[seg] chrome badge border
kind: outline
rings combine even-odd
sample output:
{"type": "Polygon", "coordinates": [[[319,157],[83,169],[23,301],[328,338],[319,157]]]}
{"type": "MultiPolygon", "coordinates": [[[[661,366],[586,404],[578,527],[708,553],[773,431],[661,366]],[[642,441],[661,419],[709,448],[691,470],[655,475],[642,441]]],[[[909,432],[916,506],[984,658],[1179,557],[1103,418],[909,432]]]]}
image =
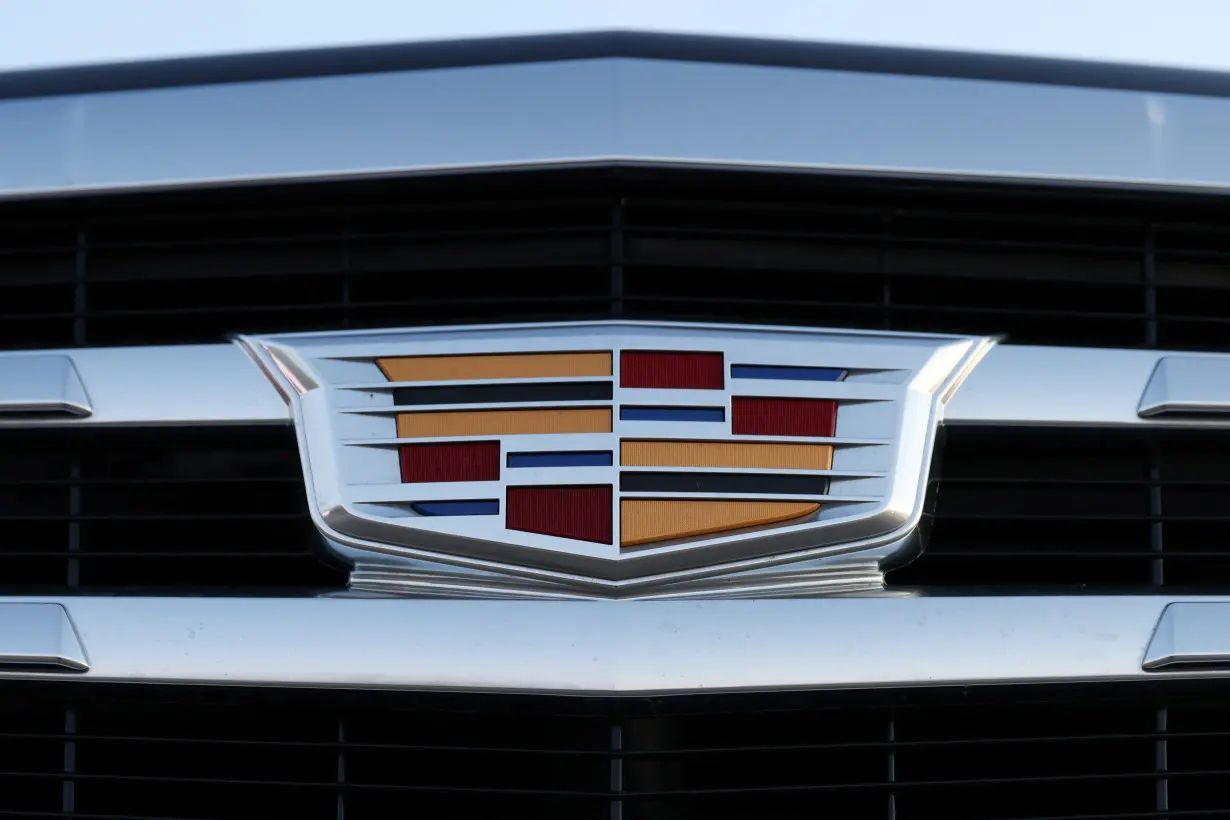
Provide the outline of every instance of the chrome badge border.
{"type": "MultiPolygon", "coordinates": [[[[553,597],[658,597],[744,593],[796,594],[808,590],[842,591],[882,586],[883,568],[910,560],[922,547],[916,530],[923,514],[926,486],[944,404],[997,340],[976,336],[768,326],[620,320],[423,327],[352,331],[236,336],[236,340],[280,391],[290,407],[298,439],[311,515],[331,551],[353,565],[351,588],[398,594],[436,594],[553,597]],[[340,441],[332,426],[332,386],[322,379],[313,361],[415,355],[424,340],[473,339],[492,352],[519,352],[517,334],[552,333],[605,334],[616,352],[620,332],[630,335],[660,333],[702,340],[715,334],[845,346],[845,350],[870,352],[873,345],[884,347],[882,368],[909,374],[900,385],[901,418],[891,441],[891,469],[886,472],[888,490],[873,511],[845,518],[707,538],[612,558],[416,531],[354,510],[344,501],[338,461],[340,441]],[[913,370],[894,363],[893,345],[932,352],[913,370]]],[[[874,402],[876,390],[853,387],[841,399],[874,402]]]]}

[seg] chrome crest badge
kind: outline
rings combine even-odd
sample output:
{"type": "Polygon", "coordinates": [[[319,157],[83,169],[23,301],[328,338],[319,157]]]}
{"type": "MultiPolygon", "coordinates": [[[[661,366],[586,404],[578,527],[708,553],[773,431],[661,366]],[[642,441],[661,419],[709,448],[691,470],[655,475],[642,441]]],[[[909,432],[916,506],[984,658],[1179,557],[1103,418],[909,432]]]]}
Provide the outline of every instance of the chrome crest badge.
{"type": "Polygon", "coordinates": [[[351,588],[383,593],[557,597],[660,597],[809,594],[880,587],[884,568],[915,554],[936,430],[946,400],[993,342],[979,337],[621,321],[258,336],[240,340],[292,406],[314,520],[332,550],[352,564],[351,588]]]}

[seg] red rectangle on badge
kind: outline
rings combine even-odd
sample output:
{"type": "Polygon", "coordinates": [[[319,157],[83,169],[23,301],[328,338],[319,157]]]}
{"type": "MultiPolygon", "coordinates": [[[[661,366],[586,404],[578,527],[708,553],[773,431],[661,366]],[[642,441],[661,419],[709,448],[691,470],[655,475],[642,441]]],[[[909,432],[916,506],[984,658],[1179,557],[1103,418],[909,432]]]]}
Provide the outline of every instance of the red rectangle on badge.
{"type": "Polygon", "coordinates": [[[734,397],[732,401],[732,432],[736,435],[760,435],[826,437],[834,437],[837,414],[837,402],[830,400],[775,398],[734,397]]]}
{"type": "Polygon", "coordinates": [[[609,485],[589,487],[527,487],[509,488],[507,496],[506,524],[509,529],[584,541],[608,544],[612,543],[613,518],[612,489],[609,485]]]}
{"type": "Polygon", "coordinates": [[[401,445],[400,450],[401,477],[404,483],[424,483],[470,481],[498,481],[500,477],[500,446],[498,442],[421,444],[401,445]]]}
{"type": "Polygon", "coordinates": [[[623,351],[620,357],[620,386],[626,388],[685,389],[722,389],[724,385],[724,358],[721,352],[675,352],[623,351]]]}

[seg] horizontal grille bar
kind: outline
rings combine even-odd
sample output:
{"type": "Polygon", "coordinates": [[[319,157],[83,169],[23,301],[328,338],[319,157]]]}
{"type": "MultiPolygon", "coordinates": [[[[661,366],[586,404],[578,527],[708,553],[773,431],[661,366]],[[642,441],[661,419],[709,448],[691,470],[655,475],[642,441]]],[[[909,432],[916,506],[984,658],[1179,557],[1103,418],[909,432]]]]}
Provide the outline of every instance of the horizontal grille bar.
{"type": "MultiPolygon", "coordinates": [[[[33,427],[287,425],[291,420],[287,403],[239,344],[70,349],[57,352],[0,352],[0,383],[13,386],[18,406],[5,406],[5,395],[0,392],[0,430],[33,427]],[[84,416],[60,411],[68,398],[62,385],[47,376],[68,369],[89,385],[88,398],[77,399],[84,416]],[[19,403],[38,401],[39,412],[19,403]]],[[[1177,354],[1162,351],[1048,347],[999,344],[990,347],[945,406],[944,421],[947,426],[1105,427],[1230,429],[1230,354],[1177,354]]],[[[386,414],[466,409],[469,404],[401,404],[375,408],[349,408],[347,412],[386,414]]],[[[629,412],[656,414],[677,401],[678,395],[659,390],[629,412]]],[[[554,324],[568,332],[612,327],[611,321],[554,324]]],[[[353,391],[390,390],[387,383],[344,385],[353,391]]],[[[742,394],[758,392],[752,379],[737,379],[737,391],[742,394]]],[[[709,325],[648,322],[649,326],[714,329],[709,325]]],[[[717,409],[700,407],[704,397],[689,399],[690,411],[713,413],[717,409]]],[[[501,406],[531,404],[509,392],[501,406]]],[[[604,385],[574,381],[556,386],[590,389],[604,385]]],[[[622,325],[633,332],[647,323],[623,320],[622,325]]],[[[556,405],[592,404],[596,399],[576,399],[556,405]]],[[[511,382],[499,388],[520,390],[523,385],[511,382]]]]}

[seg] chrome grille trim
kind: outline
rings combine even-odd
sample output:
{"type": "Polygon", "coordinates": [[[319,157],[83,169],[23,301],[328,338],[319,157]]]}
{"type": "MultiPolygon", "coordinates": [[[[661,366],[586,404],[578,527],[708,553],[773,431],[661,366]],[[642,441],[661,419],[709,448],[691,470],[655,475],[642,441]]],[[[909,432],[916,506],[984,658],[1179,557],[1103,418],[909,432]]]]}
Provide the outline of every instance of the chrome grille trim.
{"type": "MultiPolygon", "coordinates": [[[[993,348],[949,400],[942,420],[949,425],[1136,427],[1230,429],[1230,401],[1223,406],[1205,399],[1201,414],[1139,415],[1142,398],[1161,359],[1200,361],[1203,374],[1222,370],[1221,383],[1230,383],[1230,353],[1176,353],[1167,351],[1000,345],[993,348]]],[[[13,358],[59,355],[71,359],[90,398],[94,412],[86,418],[57,413],[0,416],[0,427],[139,426],[245,424],[290,424],[290,414],[282,398],[238,345],[222,344],[0,352],[0,364],[13,358]]],[[[1168,399],[1178,406],[1184,397],[1172,393],[1182,385],[1176,385],[1168,399]]]]}
{"type": "Polygon", "coordinates": [[[1230,100],[1219,96],[954,77],[892,73],[610,56],[597,59],[456,67],[0,100],[0,199],[220,185],[618,163],[659,166],[774,169],[804,173],[843,173],[1212,192],[1230,188],[1230,159],[1225,155],[1230,100]],[[158,151],[134,151],[131,125],[141,123],[143,141],[158,151]]]}
{"type": "MultiPolygon", "coordinates": [[[[247,355],[235,344],[118,348],[88,348],[59,351],[0,352],[0,362],[45,359],[49,353],[70,358],[91,400],[92,415],[78,418],[59,413],[11,415],[0,414],[0,428],[19,426],[63,426],[64,421],[76,421],[91,425],[125,426],[258,424],[288,424],[290,418],[285,403],[247,355]]],[[[47,402],[60,396],[47,395],[47,402]]],[[[14,375],[24,371],[14,368],[14,375]]]]}
{"type": "Polygon", "coordinates": [[[46,680],[154,682],[199,684],[593,694],[652,694],[954,684],[1118,681],[1219,675],[1218,671],[1144,672],[1141,663],[1166,605],[1175,602],[1205,602],[1230,612],[1230,596],[907,597],[899,593],[847,598],[670,602],[433,600],[377,599],[350,596],[292,599],[221,598],[12,597],[1,603],[60,603],[70,614],[91,667],[85,673],[8,668],[1,677],[46,680]]]}

